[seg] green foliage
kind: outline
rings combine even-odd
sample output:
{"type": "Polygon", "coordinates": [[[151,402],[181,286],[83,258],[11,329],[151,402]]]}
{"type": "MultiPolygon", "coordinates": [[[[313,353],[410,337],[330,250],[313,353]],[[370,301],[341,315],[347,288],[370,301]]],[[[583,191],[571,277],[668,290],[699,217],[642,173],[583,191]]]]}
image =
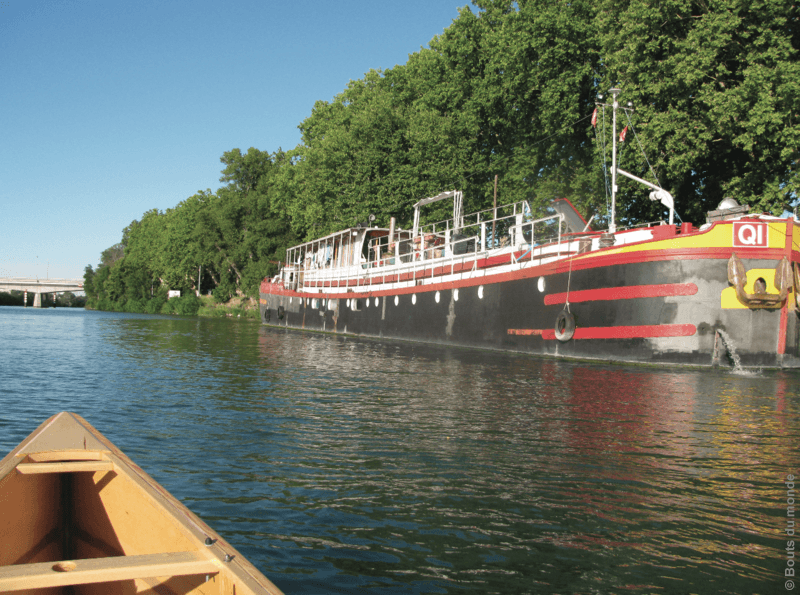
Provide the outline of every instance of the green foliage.
{"type": "Polygon", "coordinates": [[[87,265],[85,268],[84,277],[84,291],[86,294],[87,298],[92,298],[96,297],[96,293],[94,285],[94,281],[95,271],[91,265],[87,265]]]}
{"type": "Polygon", "coordinates": [[[160,313],[167,301],[166,297],[160,296],[156,296],[151,299],[147,301],[145,305],[144,312],[150,314],[156,314],[160,313]]]}
{"type": "Polygon", "coordinates": [[[11,291],[9,292],[0,292],[0,306],[23,306],[23,293],[18,291],[11,291]]]}
{"type": "Polygon", "coordinates": [[[199,299],[194,294],[191,294],[177,298],[173,298],[168,302],[171,306],[175,314],[190,316],[196,315],[201,303],[199,299]]]}
{"type": "Polygon", "coordinates": [[[84,307],[86,302],[85,296],[77,296],[71,292],[65,292],[62,294],[58,294],[54,305],[58,307],[84,307]]]}
{"type": "Polygon", "coordinates": [[[125,247],[124,243],[118,243],[103,251],[101,255],[101,266],[110,266],[119,260],[124,256],[125,247]]]}
{"type": "MultiPolygon", "coordinates": [[[[676,196],[676,208],[686,220],[698,222],[727,195],[758,210],[780,215],[796,194],[800,135],[800,65],[798,61],[797,6],[780,0],[693,2],[685,0],[651,3],[643,0],[603,1],[596,19],[605,66],[604,81],[621,84],[628,99],[636,105],[635,121],[662,184],[676,196]]],[[[629,171],[643,170],[644,165],[628,145],[621,156],[629,171]]],[[[622,198],[633,216],[642,216],[641,204],[629,193],[622,198]]]]}

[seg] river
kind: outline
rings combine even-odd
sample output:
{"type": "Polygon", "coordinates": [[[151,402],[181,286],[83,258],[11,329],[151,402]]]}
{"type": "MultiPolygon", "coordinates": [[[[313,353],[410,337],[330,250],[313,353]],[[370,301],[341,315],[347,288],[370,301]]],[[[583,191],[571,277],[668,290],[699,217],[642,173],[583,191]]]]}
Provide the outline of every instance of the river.
{"type": "Polygon", "coordinates": [[[7,453],[46,418],[63,409],[80,414],[217,531],[288,594],[372,592],[389,593],[788,593],[787,569],[794,569],[787,549],[788,475],[800,476],[800,371],[764,371],[749,373],[572,363],[509,354],[268,329],[253,321],[135,315],[78,310],[1,307],[0,312],[0,453],[7,453]]]}

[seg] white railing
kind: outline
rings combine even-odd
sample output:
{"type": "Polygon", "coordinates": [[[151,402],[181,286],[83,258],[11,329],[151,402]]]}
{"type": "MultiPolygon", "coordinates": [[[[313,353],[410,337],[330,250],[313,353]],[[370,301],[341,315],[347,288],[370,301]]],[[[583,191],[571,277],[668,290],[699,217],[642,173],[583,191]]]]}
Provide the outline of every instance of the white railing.
{"type": "Polygon", "coordinates": [[[388,236],[374,238],[367,252],[372,259],[364,263],[342,267],[333,266],[301,270],[297,267],[286,267],[293,274],[293,282],[285,284],[297,287],[298,273],[303,273],[303,285],[313,282],[315,287],[331,285],[332,290],[357,277],[368,285],[370,278],[388,276],[395,279],[408,278],[392,282],[407,286],[444,276],[456,280],[489,274],[494,266],[477,266],[480,260],[509,254],[508,261],[495,264],[517,264],[516,253],[523,252],[528,262],[545,258],[559,258],[564,251],[562,236],[562,215],[555,215],[533,220],[523,214],[522,203],[497,208],[499,216],[495,219],[486,217],[493,209],[466,216],[464,225],[455,234],[450,224],[453,220],[425,225],[417,238],[400,240],[390,245],[388,236]]]}
{"type": "MultiPolygon", "coordinates": [[[[398,233],[390,244],[388,234],[367,240],[371,243],[364,251],[368,256],[367,261],[356,264],[340,265],[341,259],[325,259],[321,266],[313,259],[285,267],[281,275],[285,288],[300,290],[318,290],[328,286],[333,290],[347,288],[346,282],[359,278],[358,291],[364,291],[371,278],[388,276],[397,279],[411,275],[408,279],[390,281],[401,286],[409,286],[437,278],[458,280],[491,274],[499,266],[523,266],[557,259],[585,251],[591,238],[598,238],[601,232],[594,231],[582,236],[565,235],[564,217],[559,214],[532,220],[527,203],[523,201],[463,216],[463,225],[456,228],[452,219],[421,225],[418,236],[413,238],[398,233]],[[480,261],[508,254],[508,259],[488,264],[480,261]]],[[[312,246],[325,250],[324,239],[300,245],[289,250],[293,254],[312,246]]],[[[664,224],[660,221],[649,224],[639,224],[629,229],[664,224]]],[[[350,232],[340,232],[329,237],[333,238],[350,232]]],[[[348,254],[352,255],[353,245],[348,254]]]]}

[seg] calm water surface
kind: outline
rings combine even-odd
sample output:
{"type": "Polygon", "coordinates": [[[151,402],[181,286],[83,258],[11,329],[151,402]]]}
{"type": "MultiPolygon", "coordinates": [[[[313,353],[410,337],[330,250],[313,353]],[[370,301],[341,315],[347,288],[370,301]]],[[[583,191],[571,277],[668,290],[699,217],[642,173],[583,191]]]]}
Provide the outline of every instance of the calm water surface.
{"type": "Polygon", "coordinates": [[[0,311],[0,451],[7,453],[46,418],[62,409],[78,412],[227,539],[288,594],[372,592],[393,593],[787,593],[787,474],[800,475],[800,372],[768,371],[746,376],[711,370],[657,369],[559,362],[505,354],[271,330],[249,322],[2,307],[0,311]]]}

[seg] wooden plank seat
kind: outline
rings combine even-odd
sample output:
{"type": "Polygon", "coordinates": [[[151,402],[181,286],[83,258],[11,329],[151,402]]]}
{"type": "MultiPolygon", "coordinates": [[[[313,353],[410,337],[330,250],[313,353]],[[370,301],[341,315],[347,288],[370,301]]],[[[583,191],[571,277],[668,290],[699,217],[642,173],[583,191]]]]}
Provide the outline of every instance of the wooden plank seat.
{"type": "Polygon", "coordinates": [[[21,463],[16,466],[17,472],[23,474],[66,473],[81,472],[111,471],[115,468],[110,460],[86,460],[84,461],[67,461],[43,463],[21,463]]]}
{"type": "Polygon", "coordinates": [[[95,450],[67,450],[36,452],[26,454],[24,462],[33,462],[35,463],[42,462],[77,461],[86,460],[107,460],[108,452],[95,450]]]}
{"type": "Polygon", "coordinates": [[[0,567],[0,592],[84,584],[163,577],[194,575],[213,575],[218,573],[220,562],[208,558],[206,554],[196,551],[179,552],[86,559],[67,561],[23,564],[0,567]]]}

